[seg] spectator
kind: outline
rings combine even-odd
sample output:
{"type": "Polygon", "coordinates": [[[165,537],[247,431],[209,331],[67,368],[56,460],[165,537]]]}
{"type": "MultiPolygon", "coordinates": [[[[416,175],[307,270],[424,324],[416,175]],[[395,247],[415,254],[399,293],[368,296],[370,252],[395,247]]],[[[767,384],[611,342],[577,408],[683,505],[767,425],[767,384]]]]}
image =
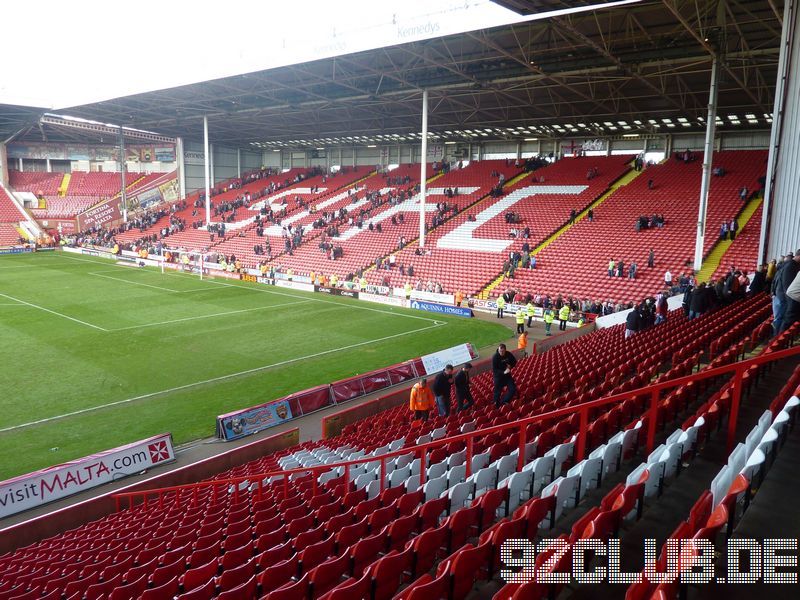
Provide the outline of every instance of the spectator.
{"type": "Polygon", "coordinates": [[[492,359],[492,365],[494,389],[494,401],[495,407],[499,407],[510,402],[517,390],[512,374],[512,370],[517,363],[517,359],[512,353],[507,351],[505,344],[500,344],[492,359]]]}
{"type": "Polygon", "coordinates": [[[633,308],[626,317],[626,323],[625,340],[636,334],[640,330],[642,321],[642,316],[640,312],[642,309],[641,305],[633,308]]]}
{"type": "Polygon", "coordinates": [[[435,400],[439,416],[446,417],[450,415],[450,405],[451,389],[453,381],[453,365],[447,364],[443,370],[437,374],[433,384],[433,392],[435,396],[435,400]]]}
{"type": "Polygon", "coordinates": [[[470,408],[474,403],[470,388],[470,376],[469,372],[472,368],[472,364],[468,362],[464,364],[455,376],[453,381],[455,389],[455,393],[459,412],[470,408]]]}

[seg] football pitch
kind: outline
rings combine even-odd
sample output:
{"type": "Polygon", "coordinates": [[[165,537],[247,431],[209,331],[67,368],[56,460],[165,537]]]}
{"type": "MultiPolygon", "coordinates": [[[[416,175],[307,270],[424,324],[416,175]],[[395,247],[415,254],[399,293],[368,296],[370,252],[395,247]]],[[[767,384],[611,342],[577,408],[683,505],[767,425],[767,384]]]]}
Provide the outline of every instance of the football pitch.
{"type": "Polygon", "coordinates": [[[216,415],[284,396],[289,393],[386,366],[464,342],[480,347],[509,337],[508,328],[484,321],[444,316],[251,283],[201,279],[196,275],[120,266],[107,259],[56,253],[3,256],[0,264],[0,480],[168,431],[178,444],[213,435],[216,415]]]}

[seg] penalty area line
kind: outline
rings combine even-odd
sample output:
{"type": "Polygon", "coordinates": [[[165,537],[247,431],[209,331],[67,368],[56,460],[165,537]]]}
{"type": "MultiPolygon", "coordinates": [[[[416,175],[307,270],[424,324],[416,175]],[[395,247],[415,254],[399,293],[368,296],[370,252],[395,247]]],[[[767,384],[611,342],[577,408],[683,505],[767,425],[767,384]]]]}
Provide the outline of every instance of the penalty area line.
{"type": "Polygon", "coordinates": [[[331,354],[397,338],[440,327],[443,325],[434,324],[428,326],[375,339],[368,340],[299,357],[285,360],[229,374],[149,393],[126,399],[86,408],[58,415],[0,429],[0,433],[4,433],[59,420],[108,408],[123,405],[201,386],[228,380],[260,372],[301,361],[317,358],[331,354]]]}

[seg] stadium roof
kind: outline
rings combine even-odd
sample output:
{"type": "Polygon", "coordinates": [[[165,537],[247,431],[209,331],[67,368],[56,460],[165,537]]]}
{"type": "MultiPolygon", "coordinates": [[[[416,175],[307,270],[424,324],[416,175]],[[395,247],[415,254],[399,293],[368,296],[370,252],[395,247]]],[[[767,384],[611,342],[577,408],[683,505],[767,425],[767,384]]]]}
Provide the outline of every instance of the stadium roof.
{"type": "MultiPolygon", "coordinates": [[[[477,141],[484,139],[613,135],[704,130],[712,56],[720,54],[719,122],[728,129],[770,127],[781,31],[781,0],[646,0],[620,8],[601,9],[403,44],[78,106],[57,112],[106,123],[114,123],[192,140],[202,140],[202,117],[207,114],[212,143],[269,148],[402,143],[419,139],[422,89],[429,89],[429,128],[439,139],[477,141]]],[[[523,13],[601,3],[562,0],[501,0],[497,3],[523,13]]],[[[41,139],[36,126],[23,133],[23,139],[41,139]]]]}

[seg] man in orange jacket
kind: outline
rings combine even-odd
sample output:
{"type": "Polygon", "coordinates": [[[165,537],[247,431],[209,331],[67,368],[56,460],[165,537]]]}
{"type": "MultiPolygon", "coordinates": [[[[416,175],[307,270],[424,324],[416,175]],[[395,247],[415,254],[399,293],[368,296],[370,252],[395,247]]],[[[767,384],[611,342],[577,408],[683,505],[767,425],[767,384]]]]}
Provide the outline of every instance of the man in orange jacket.
{"type": "Polygon", "coordinates": [[[420,419],[427,422],[429,411],[434,407],[434,397],[432,391],[427,385],[427,381],[424,377],[412,387],[410,398],[410,410],[414,411],[414,419],[420,419]]]}

